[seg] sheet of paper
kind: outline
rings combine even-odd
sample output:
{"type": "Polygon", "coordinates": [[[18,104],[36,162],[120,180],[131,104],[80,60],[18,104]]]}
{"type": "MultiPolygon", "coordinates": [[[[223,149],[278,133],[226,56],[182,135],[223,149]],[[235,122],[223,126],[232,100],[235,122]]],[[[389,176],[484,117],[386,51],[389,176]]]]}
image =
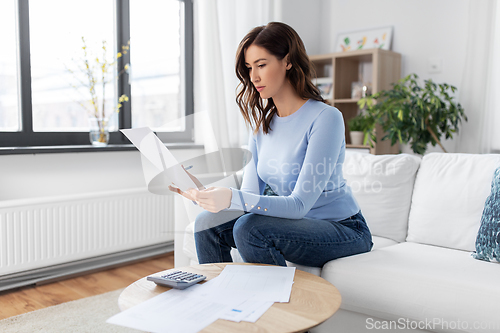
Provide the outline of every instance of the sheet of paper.
{"type": "Polygon", "coordinates": [[[254,322],[258,320],[275,302],[254,301],[248,300],[239,305],[232,307],[229,311],[225,312],[220,315],[220,319],[230,320],[231,321],[238,322],[243,321],[254,322]]]}
{"type": "Polygon", "coordinates": [[[181,332],[185,333],[198,332],[218,319],[221,313],[225,313],[231,309],[231,306],[208,300],[194,296],[186,297],[181,293],[167,291],[151,299],[118,314],[108,319],[107,322],[113,324],[150,332],[160,333],[163,332],[181,332]]]}
{"type": "Polygon", "coordinates": [[[218,277],[213,287],[216,290],[224,290],[234,292],[248,291],[255,294],[250,300],[260,301],[279,302],[289,302],[292,284],[295,273],[295,267],[258,266],[244,265],[227,265],[218,277]]]}
{"type": "Polygon", "coordinates": [[[254,310],[251,314],[242,319],[244,321],[251,322],[253,323],[257,321],[274,303],[275,302],[256,302],[254,303],[259,304],[254,310]]]}
{"type": "Polygon", "coordinates": [[[259,300],[259,301],[252,300],[255,295],[255,290],[246,290],[220,289],[218,281],[220,276],[215,278],[202,284],[195,285],[184,290],[171,290],[172,293],[181,294],[185,297],[193,297],[202,298],[208,301],[216,299],[218,303],[230,306],[229,310],[221,314],[218,318],[238,322],[242,321],[255,322],[274,304],[274,302],[264,301],[259,300]]]}
{"type": "Polygon", "coordinates": [[[150,128],[144,127],[145,128],[126,129],[120,130],[138,149],[144,157],[148,159],[159,173],[149,182],[154,184],[148,184],[148,188],[152,188],[156,194],[171,194],[167,186],[172,183],[184,191],[190,188],[197,188],[196,185],[184,170],[172,154],[150,128]]]}
{"type": "Polygon", "coordinates": [[[196,284],[184,290],[173,289],[169,291],[173,295],[177,295],[181,296],[207,300],[208,301],[212,301],[216,300],[217,303],[224,304],[234,308],[254,296],[255,292],[240,290],[235,291],[233,290],[221,290],[217,288],[217,281],[218,277],[213,279],[202,284],[196,284]]]}

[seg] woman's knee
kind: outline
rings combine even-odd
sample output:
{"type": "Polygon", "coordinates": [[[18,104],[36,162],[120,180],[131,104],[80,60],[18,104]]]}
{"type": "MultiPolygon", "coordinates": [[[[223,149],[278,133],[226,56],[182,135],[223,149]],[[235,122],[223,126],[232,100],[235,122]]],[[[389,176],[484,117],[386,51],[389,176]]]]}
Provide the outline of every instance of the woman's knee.
{"type": "Polygon", "coordinates": [[[251,213],[247,213],[239,218],[236,222],[233,229],[233,233],[235,240],[248,240],[250,236],[259,230],[258,224],[259,226],[260,220],[259,215],[251,213]]]}
{"type": "Polygon", "coordinates": [[[213,213],[211,213],[207,211],[203,211],[197,215],[195,219],[194,231],[197,232],[205,230],[211,228],[208,226],[212,223],[213,219],[213,213]]]}
{"type": "Polygon", "coordinates": [[[195,223],[194,228],[195,233],[212,228],[216,227],[225,223],[233,220],[241,216],[242,212],[230,211],[223,211],[216,213],[212,213],[208,211],[203,211],[199,213],[195,219],[195,223]]]}

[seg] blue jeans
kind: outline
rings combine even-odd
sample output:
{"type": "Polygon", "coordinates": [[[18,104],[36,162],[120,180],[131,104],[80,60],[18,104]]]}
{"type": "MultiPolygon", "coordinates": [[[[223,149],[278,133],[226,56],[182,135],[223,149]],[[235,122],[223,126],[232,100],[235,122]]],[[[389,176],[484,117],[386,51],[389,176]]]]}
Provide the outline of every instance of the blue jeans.
{"type": "Polygon", "coordinates": [[[307,218],[299,219],[291,219],[272,217],[250,213],[223,211],[216,213],[205,211],[197,216],[195,223],[195,241],[199,263],[232,262],[232,258],[230,254],[231,248],[237,248],[245,262],[270,264],[286,266],[285,260],[307,266],[321,267],[330,260],[370,251],[373,245],[370,231],[363,216],[360,212],[344,220],[337,222],[307,218]]]}

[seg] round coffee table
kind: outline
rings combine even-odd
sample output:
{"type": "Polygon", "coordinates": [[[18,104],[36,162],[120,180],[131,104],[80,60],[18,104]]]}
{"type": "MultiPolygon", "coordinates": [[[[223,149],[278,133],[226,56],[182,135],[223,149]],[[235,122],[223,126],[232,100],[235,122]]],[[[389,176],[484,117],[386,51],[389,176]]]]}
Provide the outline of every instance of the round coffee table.
{"type": "MultiPolygon", "coordinates": [[[[203,332],[303,332],[322,323],[333,315],[340,308],[341,298],[339,291],[330,283],[321,277],[296,269],[295,276],[289,303],[275,303],[254,323],[242,321],[238,323],[219,319],[201,331],[203,332]]],[[[121,312],[125,310],[162,293],[170,289],[162,286],[158,286],[144,277],[130,285],[120,294],[118,302],[121,312]]],[[[206,275],[208,280],[214,278],[220,274],[226,265],[235,264],[254,265],[241,263],[218,263],[214,264],[204,264],[177,268],[161,272],[162,275],[169,271],[179,270],[206,275]]]]}

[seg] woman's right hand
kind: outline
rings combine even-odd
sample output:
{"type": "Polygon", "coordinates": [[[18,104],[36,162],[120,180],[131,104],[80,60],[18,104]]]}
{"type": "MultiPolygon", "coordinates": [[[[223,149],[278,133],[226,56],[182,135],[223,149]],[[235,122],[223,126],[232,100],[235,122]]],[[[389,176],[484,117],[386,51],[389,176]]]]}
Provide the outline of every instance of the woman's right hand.
{"type": "MultiPolygon", "coordinates": [[[[190,200],[195,201],[195,199],[187,192],[182,191],[181,189],[175,186],[169,185],[168,187],[170,191],[177,193],[190,200]]],[[[183,165],[181,166],[195,184],[199,190],[205,189],[205,188],[201,182],[194,176],[186,170],[185,169],[183,165]]],[[[171,184],[175,185],[174,183],[171,184]]]]}

